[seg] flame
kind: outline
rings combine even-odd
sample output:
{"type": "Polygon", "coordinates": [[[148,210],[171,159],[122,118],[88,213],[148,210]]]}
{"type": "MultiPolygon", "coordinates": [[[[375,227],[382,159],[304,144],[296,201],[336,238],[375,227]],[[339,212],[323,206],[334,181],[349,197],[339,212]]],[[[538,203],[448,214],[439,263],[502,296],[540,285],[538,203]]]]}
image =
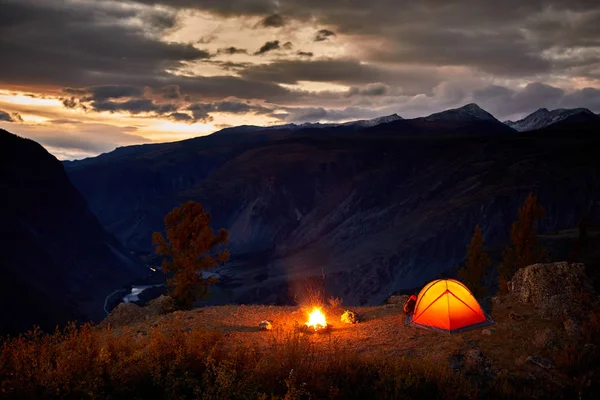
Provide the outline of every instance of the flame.
{"type": "Polygon", "coordinates": [[[309,319],[307,323],[306,321],[306,326],[308,327],[312,327],[315,331],[319,329],[327,328],[327,324],[325,316],[322,312],[320,308],[316,307],[309,314],[309,319]]]}

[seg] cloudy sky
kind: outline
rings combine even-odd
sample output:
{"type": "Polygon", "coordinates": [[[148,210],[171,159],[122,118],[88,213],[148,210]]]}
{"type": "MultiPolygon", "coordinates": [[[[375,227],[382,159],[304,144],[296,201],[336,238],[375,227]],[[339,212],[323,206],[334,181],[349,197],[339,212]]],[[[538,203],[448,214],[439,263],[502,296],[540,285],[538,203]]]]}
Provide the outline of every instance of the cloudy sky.
{"type": "Polygon", "coordinates": [[[395,113],[411,118],[475,102],[501,120],[517,119],[539,108],[584,107],[600,113],[600,2],[596,0],[490,0],[118,0],[0,0],[0,128],[38,141],[60,159],[81,158],[109,151],[118,146],[156,141],[172,141],[211,133],[223,127],[244,124],[266,125],[311,121],[330,122],[369,118],[395,113]]]}

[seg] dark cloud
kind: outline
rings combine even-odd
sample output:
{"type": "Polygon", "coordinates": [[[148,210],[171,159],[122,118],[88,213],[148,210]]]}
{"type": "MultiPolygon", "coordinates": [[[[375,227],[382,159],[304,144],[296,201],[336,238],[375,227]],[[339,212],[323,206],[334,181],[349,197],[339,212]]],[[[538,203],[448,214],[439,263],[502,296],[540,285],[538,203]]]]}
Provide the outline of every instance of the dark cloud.
{"type": "Polygon", "coordinates": [[[86,100],[92,100],[102,102],[106,100],[113,99],[123,98],[128,97],[138,97],[144,94],[141,88],[129,85],[105,85],[103,86],[98,86],[87,88],[89,96],[86,100]]]}
{"type": "Polygon", "coordinates": [[[187,113],[179,112],[175,112],[168,115],[169,118],[179,122],[186,122],[190,123],[194,122],[194,118],[188,114],[187,113]]]}
{"type": "Polygon", "coordinates": [[[443,79],[438,71],[421,67],[405,69],[396,69],[380,67],[375,65],[362,64],[357,60],[348,59],[328,60],[298,60],[290,60],[278,61],[268,64],[250,66],[239,72],[242,77],[252,81],[257,81],[290,84],[295,84],[299,81],[330,82],[352,85],[364,85],[379,82],[384,82],[389,85],[400,86],[401,91],[406,94],[428,92],[443,79]]]}
{"type": "Polygon", "coordinates": [[[516,91],[502,86],[490,86],[481,90],[476,91],[473,95],[473,100],[478,104],[500,118],[519,113],[529,113],[543,107],[551,109],[558,108],[565,94],[564,90],[537,82],[528,84],[528,85],[520,91],[516,91]]]}
{"type": "Polygon", "coordinates": [[[585,107],[588,108],[594,112],[600,114],[600,88],[587,87],[576,91],[566,94],[561,105],[567,108],[585,107]]]}
{"type": "Polygon", "coordinates": [[[291,50],[293,47],[293,46],[292,42],[287,41],[289,42],[284,43],[282,47],[287,50],[291,50]]]}
{"type": "Polygon", "coordinates": [[[227,54],[231,55],[236,54],[246,54],[247,52],[247,50],[234,47],[229,47],[227,48],[223,48],[218,50],[218,54],[227,54]]]}
{"type": "Polygon", "coordinates": [[[281,15],[277,14],[272,14],[259,22],[259,25],[263,27],[282,27],[285,25],[285,21],[283,17],[281,15]]]}
{"type": "Polygon", "coordinates": [[[167,43],[159,40],[158,35],[167,23],[155,24],[154,13],[159,20],[165,20],[165,10],[146,9],[142,11],[133,7],[118,7],[108,2],[86,2],[70,3],[59,1],[36,2],[31,0],[3,0],[0,27],[0,53],[7,62],[0,63],[0,84],[24,85],[49,84],[60,86],[78,87],[93,85],[117,85],[126,84],[127,77],[140,75],[154,77],[164,75],[166,69],[178,68],[182,62],[209,58],[209,53],[189,44],[167,43]],[[142,24],[131,24],[132,19],[139,19],[142,24]]]}
{"type": "Polygon", "coordinates": [[[172,104],[158,104],[148,99],[135,99],[122,102],[102,101],[93,101],[90,103],[91,107],[94,111],[107,111],[111,112],[124,111],[132,114],[149,113],[165,114],[173,112],[177,110],[176,106],[172,104]]]}
{"type": "Polygon", "coordinates": [[[345,94],[349,97],[358,95],[369,96],[383,96],[389,93],[391,89],[390,87],[382,83],[375,83],[364,86],[364,88],[353,87],[345,94]]]}
{"type": "Polygon", "coordinates": [[[275,40],[273,41],[269,41],[264,44],[255,54],[258,55],[266,53],[273,50],[278,49],[280,48],[279,41],[280,40],[275,40]]]}
{"type": "Polygon", "coordinates": [[[77,120],[67,119],[52,119],[54,120],[50,120],[49,123],[61,125],[69,125],[82,124],[82,122],[77,120]]]}
{"type": "Polygon", "coordinates": [[[10,113],[0,110],[0,121],[13,122],[22,122],[23,120],[19,113],[10,113]]]}
{"type": "Polygon", "coordinates": [[[324,41],[330,38],[331,37],[335,37],[336,35],[333,31],[326,29],[322,29],[317,32],[315,36],[314,41],[324,41]]]}
{"type": "Polygon", "coordinates": [[[63,105],[67,108],[73,108],[77,107],[78,103],[78,101],[74,98],[76,97],[72,97],[70,98],[66,98],[62,100],[63,105]]]}
{"type": "Polygon", "coordinates": [[[196,103],[189,106],[188,110],[193,112],[194,119],[204,122],[209,122],[214,119],[208,114],[215,112],[238,114],[252,113],[259,114],[268,114],[272,112],[271,109],[261,106],[249,104],[244,102],[234,101],[219,101],[221,102],[209,103],[196,103]]]}
{"type": "Polygon", "coordinates": [[[305,57],[312,57],[314,54],[311,52],[298,51],[297,54],[297,55],[305,57]]]}
{"type": "Polygon", "coordinates": [[[501,119],[505,119],[528,114],[540,108],[556,109],[557,108],[576,108],[583,107],[588,108],[596,113],[600,112],[600,89],[594,88],[585,88],[568,92],[562,89],[538,82],[527,84],[522,90],[514,90],[501,86],[489,86],[481,90],[476,91],[473,95],[473,100],[496,116],[501,119]]]}
{"type": "Polygon", "coordinates": [[[156,4],[185,9],[197,9],[209,11],[225,16],[253,15],[253,16],[270,14],[277,10],[279,2],[278,0],[136,0],[136,2],[154,5],[156,4]]]}
{"type": "Polygon", "coordinates": [[[175,85],[170,85],[161,88],[157,90],[158,95],[159,94],[165,99],[171,100],[175,100],[181,98],[181,94],[179,86],[175,85]]]}
{"type": "MultiPolygon", "coordinates": [[[[362,47],[363,57],[371,61],[425,64],[435,66],[465,66],[491,74],[512,77],[531,77],[564,71],[566,67],[583,66],[595,63],[595,67],[581,71],[582,76],[590,77],[597,72],[600,61],[594,48],[600,47],[600,2],[592,0],[506,0],[501,2],[482,0],[432,0],[421,2],[409,0],[341,0],[333,1],[311,0],[267,0],[252,2],[245,0],[171,2],[146,0],[148,2],[168,3],[174,6],[194,7],[226,15],[243,15],[256,16],[274,13],[298,20],[315,21],[328,27],[325,31],[343,33],[354,38],[358,44],[364,37],[370,40],[362,47]]],[[[315,39],[322,40],[331,36],[316,34],[315,39]]]]}
{"type": "MultiPolygon", "coordinates": [[[[78,108],[85,110],[88,108],[81,98],[77,98],[74,96],[69,97],[71,98],[62,98],[60,99],[63,105],[67,108],[73,109],[78,108]]],[[[81,89],[81,94],[84,95],[87,93],[84,89],[81,89]]],[[[76,90],[72,90],[73,92],[76,90]]]]}
{"type": "Polygon", "coordinates": [[[289,122],[306,122],[329,121],[338,121],[360,119],[369,119],[384,115],[380,111],[353,106],[340,109],[328,109],[321,107],[307,107],[285,108],[287,114],[279,116],[282,119],[289,122]]]}

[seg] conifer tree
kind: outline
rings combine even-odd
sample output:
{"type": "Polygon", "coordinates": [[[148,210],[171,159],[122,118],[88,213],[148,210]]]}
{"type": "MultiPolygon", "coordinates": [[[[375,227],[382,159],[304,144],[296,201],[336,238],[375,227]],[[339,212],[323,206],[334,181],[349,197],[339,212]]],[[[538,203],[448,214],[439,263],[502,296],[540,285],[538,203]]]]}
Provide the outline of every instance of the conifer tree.
{"type": "Polygon", "coordinates": [[[461,268],[459,271],[459,278],[471,291],[475,297],[483,297],[487,292],[487,290],[483,284],[483,279],[487,270],[491,263],[490,259],[484,246],[484,238],[483,233],[480,227],[476,226],[470,243],[467,249],[467,258],[465,267],[461,268]]]}
{"type": "Polygon", "coordinates": [[[229,260],[229,252],[225,249],[221,249],[215,252],[214,248],[227,243],[228,239],[228,231],[222,228],[216,235],[210,226],[211,219],[209,213],[205,212],[201,204],[191,201],[175,208],[164,217],[166,238],[159,232],[154,233],[152,239],[157,254],[164,256],[162,268],[165,273],[173,275],[167,281],[170,295],[181,308],[191,308],[196,299],[208,294],[209,285],[215,282],[214,277],[204,278],[201,273],[229,260]]]}
{"type": "Polygon", "coordinates": [[[537,223],[544,215],[544,210],[538,202],[537,197],[530,193],[521,207],[519,211],[519,219],[511,225],[510,243],[503,253],[503,259],[499,269],[499,290],[504,293],[508,290],[507,285],[517,271],[522,268],[546,260],[547,254],[541,243],[537,237],[537,223]]]}

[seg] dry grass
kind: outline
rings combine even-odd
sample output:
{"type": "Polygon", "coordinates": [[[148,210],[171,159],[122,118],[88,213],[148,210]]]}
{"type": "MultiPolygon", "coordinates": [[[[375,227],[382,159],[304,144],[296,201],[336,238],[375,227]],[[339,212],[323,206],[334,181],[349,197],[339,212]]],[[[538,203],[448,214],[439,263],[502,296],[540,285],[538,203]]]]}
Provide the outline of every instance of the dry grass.
{"type": "Polygon", "coordinates": [[[328,305],[330,308],[337,309],[341,307],[342,305],[342,299],[338,297],[329,297],[327,301],[328,305]]]}
{"type": "Polygon", "coordinates": [[[267,347],[230,340],[228,335],[204,329],[199,320],[190,330],[182,319],[175,319],[142,333],[127,328],[122,330],[94,330],[89,325],[78,329],[73,326],[51,335],[43,335],[38,331],[4,342],[0,354],[0,397],[15,398],[190,398],[221,399],[254,398],[273,399],[329,398],[334,399],[394,398],[420,396],[431,398],[457,398],[474,393],[466,380],[435,363],[425,362],[413,363],[403,358],[362,357],[330,336],[322,341],[313,341],[311,336],[304,335],[295,330],[278,329],[267,337],[267,347]]]}
{"type": "MultiPolygon", "coordinates": [[[[558,333],[559,349],[532,348],[532,340],[542,343],[547,329],[557,332],[561,330],[561,323],[540,319],[531,308],[508,303],[493,309],[493,316],[498,323],[491,327],[491,336],[483,336],[478,329],[451,336],[404,326],[401,308],[370,307],[353,309],[359,314],[361,323],[354,325],[341,324],[339,309],[325,307],[323,311],[334,328],[329,334],[303,334],[295,328],[306,321],[306,311],[299,307],[250,306],[210,307],[172,314],[122,328],[69,327],[53,334],[43,334],[38,331],[5,341],[0,347],[0,398],[125,398],[282,399],[457,398],[567,397],[578,392],[584,381],[581,377],[599,361],[597,354],[585,351],[565,334],[558,333]],[[451,357],[462,357],[472,348],[479,348],[492,368],[488,371],[466,368],[454,373],[448,362],[451,357]],[[556,369],[544,370],[525,361],[530,354],[550,358],[556,365],[556,369]],[[260,332],[257,324],[264,319],[274,320],[274,331],[260,332]],[[524,321],[514,321],[507,318],[510,312],[525,316],[524,321]],[[541,332],[539,340],[532,336],[532,332],[541,332]]],[[[597,330],[597,314],[589,317],[582,334],[592,336],[597,330]]]]}

